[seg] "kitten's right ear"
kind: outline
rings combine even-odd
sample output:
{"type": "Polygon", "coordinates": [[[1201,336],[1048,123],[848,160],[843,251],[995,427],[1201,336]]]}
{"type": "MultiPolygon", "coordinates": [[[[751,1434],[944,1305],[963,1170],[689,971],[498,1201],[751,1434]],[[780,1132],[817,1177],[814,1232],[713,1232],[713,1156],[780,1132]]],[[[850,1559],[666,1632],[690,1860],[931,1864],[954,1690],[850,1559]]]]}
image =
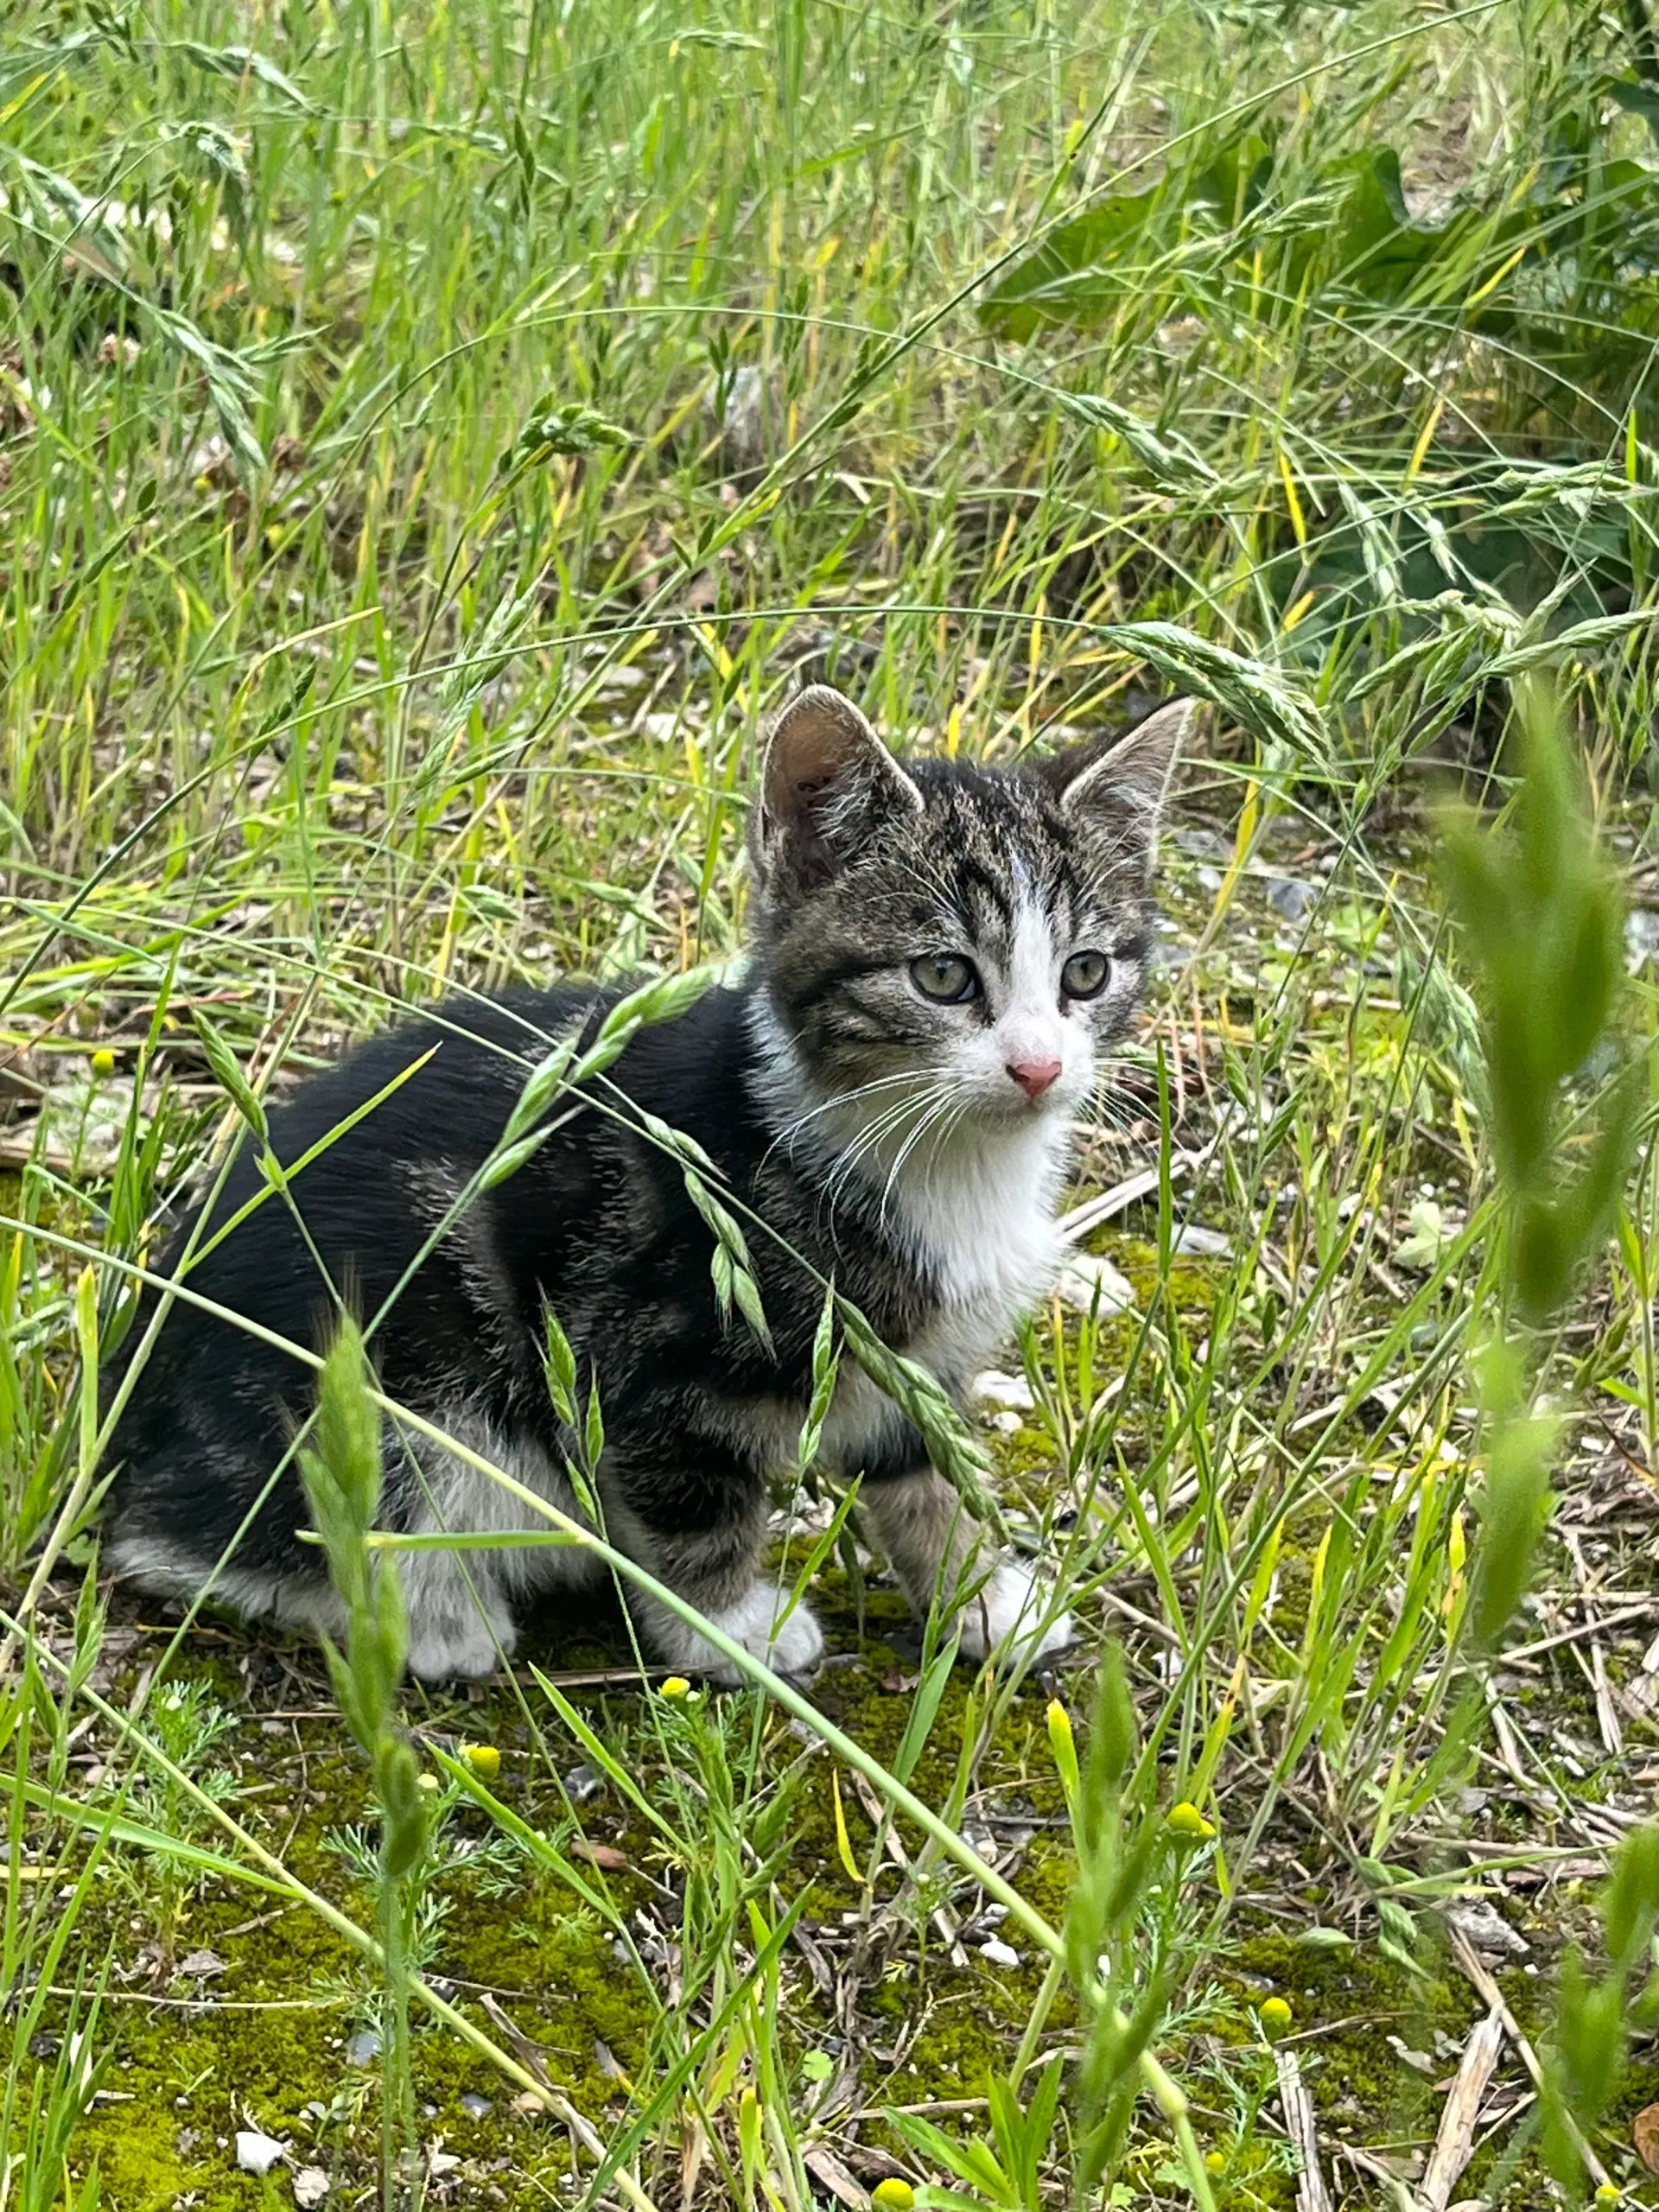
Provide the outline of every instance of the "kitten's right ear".
{"type": "Polygon", "coordinates": [[[885,817],[924,808],[922,794],[853,702],[829,686],[813,685],[803,690],[784,707],[771,732],[756,816],[755,852],[763,870],[780,869],[802,889],[828,879],[885,817]]]}

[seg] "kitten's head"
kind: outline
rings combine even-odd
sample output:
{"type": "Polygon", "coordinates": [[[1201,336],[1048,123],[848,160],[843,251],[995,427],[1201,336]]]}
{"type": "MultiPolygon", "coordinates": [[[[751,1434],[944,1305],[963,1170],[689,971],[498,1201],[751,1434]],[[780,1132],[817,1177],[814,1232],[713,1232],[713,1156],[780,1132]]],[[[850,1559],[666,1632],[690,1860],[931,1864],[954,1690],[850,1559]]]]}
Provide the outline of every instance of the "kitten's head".
{"type": "Polygon", "coordinates": [[[1001,772],[958,760],[894,759],[850,700],[816,685],[787,704],[773,728],[751,831],[756,952],[773,1011],[817,1089],[826,1097],[862,1092],[874,1113],[890,1103],[897,1115],[936,1103],[942,1116],[1021,1122],[1073,1112],[1093,1089],[1101,1051],[1126,1030],[1141,996],[1148,956],[1158,817],[1192,707],[1184,700],[1160,709],[1122,740],[1083,745],[1042,762],[1001,772]]]}

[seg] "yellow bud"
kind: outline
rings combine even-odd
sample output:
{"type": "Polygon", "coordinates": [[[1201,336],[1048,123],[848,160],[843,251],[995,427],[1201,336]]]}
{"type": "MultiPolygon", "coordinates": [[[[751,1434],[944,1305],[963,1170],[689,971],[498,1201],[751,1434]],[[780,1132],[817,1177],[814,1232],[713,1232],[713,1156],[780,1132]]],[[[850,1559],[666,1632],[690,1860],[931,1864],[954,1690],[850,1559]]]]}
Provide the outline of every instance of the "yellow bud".
{"type": "Polygon", "coordinates": [[[418,1785],[421,1789],[427,1791],[436,1791],[440,1786],[437,1777],[430,1773],[423,1772],[418,1778],[418,1785]]]}
{"type": "Polygon", "coordinates": [[[499,1775],[501,1764],[500,1753],[495,1746],[486,1745],[468,1745],[464,1747],[462,1755],[469,1768],[482,1780],[492,1781],[499,1775]]]}
{"type": "Polygon", "coordinates": [[[738,2101],[738,2128],[740,2146],[746,2170],[753,2174],[758,2167],[763,2154],[764,2113],[753,2088],[746,2085],[741,2091],[738,2101]]]}
{"type": "Polygon", "coordinates": [[[1293,2018],[1292,2007],[1282,1997],[1274,1996],[1265,2000],[1259,2009],[1259,2018],[1263,2029],[1270,2040],[1277,2040],[1289,2029],[1293,2018]]]}
{"type": "Polygon", "coordinates": [[[1212,1839],[1217,1833],[1215,1826],[1204,1816],[1198,1808],[1189,1801],[1181,1801],[1172,1807],[1166,1817],[1165,1826],[1167,1832],[1177,1838],[1195,1842],[1212,1839]]]}
{"type": "Polygon", "coordinates": [[[674,1700],[684,1699],[690,1694],[691,1685],[686,1678],[677,1675],[673,1675],[665,1679],[659,1686],[660,1694],[666,1699],[674,1700]]]}
{"type": "Polygon", "coordinates": [[[92,1053],[91,1064],[93,1074],[100,1078],[106,1078],[113,1074],[117,1064],[113,1052],[106,1048],[100,1048],[92,1053]]]}
{"type": "Polygon", "coordinates": [[[911,2212],[915,2202],[915,2193],[910,2183],[898,2177],[888,2177],[877,2183],[872,2194],[871,2202],[876,2212],[911,2212]]]}
{"type": "Polygon", "coordinates": [[[1600,2183],[1595,2191],[1594,2201],[1597,2205],[1605,2207],[1615,2206],[1620,2202],[1621,2193],[1617,2185],[1610,2181],[1600,2183]]]}
{"type": "Polygon", "coordinates": [[[1226,2171],[1227,2161],[1224,2154],[1213,2149],[1205,2155],[1204,2162],[1206,2171],[1213,2177],[1219,2177],[1226,2171]]]}
{"type": "Polygon", "coordinates": [[[1063,1704],[1058,1699],[1050,1701],[1046,1712],[1047,1732],[1054,1760],[1069,1799],[1075,1798],[1079,1784],[1079,1768],[1070,1716],[1063,1704]]]}

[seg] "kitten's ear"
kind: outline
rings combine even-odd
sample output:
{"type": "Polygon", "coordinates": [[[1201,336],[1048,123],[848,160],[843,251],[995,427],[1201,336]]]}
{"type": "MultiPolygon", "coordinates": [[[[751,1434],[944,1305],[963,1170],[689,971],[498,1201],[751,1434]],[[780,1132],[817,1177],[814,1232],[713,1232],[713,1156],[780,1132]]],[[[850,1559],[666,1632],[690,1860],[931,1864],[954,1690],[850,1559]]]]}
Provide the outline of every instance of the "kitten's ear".
{"type": "Polygon", "coordinates": [[[1084,746],[1051,760],[1041,771],[1064,813],[1095,819],[1120,836],[1137,836],[1144,844],[1148,874],[1155,860],[1158,824],[1181,753],[1197,715],[1196,702],[1179,698],[1154,710],[1124,736],[1106,747],[1084,746]]]}
{"type": "Polygon", "coordinates": [[[766,757],[757,824],[756,856],[768,868],[780,865],[802,886],[826,879],[887,816],[923,810],[923,796],[854,702],[829,686],[806,687],[785,705],[773,727],[766,757]]]}

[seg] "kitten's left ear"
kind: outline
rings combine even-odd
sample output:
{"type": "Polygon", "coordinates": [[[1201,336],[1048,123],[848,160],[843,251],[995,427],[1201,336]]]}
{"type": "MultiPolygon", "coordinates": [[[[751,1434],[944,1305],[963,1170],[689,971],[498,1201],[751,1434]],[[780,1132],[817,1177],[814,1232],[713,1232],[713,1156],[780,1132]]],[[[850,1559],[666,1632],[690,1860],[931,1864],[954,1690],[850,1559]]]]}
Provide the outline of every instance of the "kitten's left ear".
{"type": "Polygon", "coordinates": [[[1155,857],[1158,824],[1180,754],[1197,715],[1196,702],[1179,698],[1156,709],[1119,740],[1103,749],[1097,744],[1077,747],[1045,763],[1040,772],[1065,813],[1097,820],[1143,839],[1148,873],[1155,857]]]}

